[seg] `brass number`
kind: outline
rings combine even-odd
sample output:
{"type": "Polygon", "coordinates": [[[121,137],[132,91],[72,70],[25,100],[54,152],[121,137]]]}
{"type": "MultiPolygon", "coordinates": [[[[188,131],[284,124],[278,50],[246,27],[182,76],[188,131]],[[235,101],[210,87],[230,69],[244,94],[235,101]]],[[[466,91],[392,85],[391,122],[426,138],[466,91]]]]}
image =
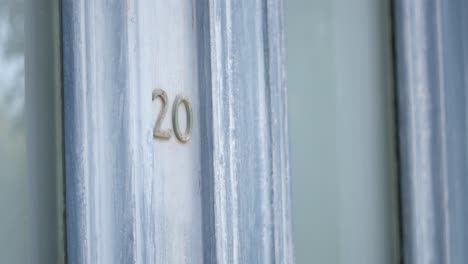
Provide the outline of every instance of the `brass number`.
{"type": "MultiPolygon", "coordinates": [[[[193,124],[192,112],[192,108],[188,98],[180,95],[177,95],[172,108],[172,123],[174,132],[177,138],[181,143],[185,143],[189,141],[191,137],[192,128],[193,124]],[[180,103],[184,105],[186,113],[186,128],[184,133],[180,132],[179,121],[179,109],[180,103]]],[[[152,101],[154,101],[158,98],[160,98],[162,103],[161,111],[160,111],[153,129],[153,134],[154,138],[158,138],[166,140],[170,139],[172,136],[172,129],[161,130],[161,126],[167,112],[168,97],[165,91],[161,89],[155,89],[152,93],[152,101]]]]}

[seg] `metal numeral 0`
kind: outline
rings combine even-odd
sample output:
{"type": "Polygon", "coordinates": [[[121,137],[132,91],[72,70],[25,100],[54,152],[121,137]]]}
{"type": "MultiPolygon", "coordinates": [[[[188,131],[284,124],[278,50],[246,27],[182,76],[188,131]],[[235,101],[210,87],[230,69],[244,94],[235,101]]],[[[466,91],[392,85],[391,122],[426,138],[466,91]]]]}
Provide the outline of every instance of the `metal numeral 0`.
{"type": "Polygon", "coordinates": [[[186,97],[179,95],[178,95],[175,100],[173,106],[172,116],[173,126],[174,132],[177,138],[180,142],[185,143],[189,141],[191,136],[192,125],[192,110],[191,105],[189,101],[186,97]],[[181,104],[183,104],[185,108],[186,112],[186,126],[185,133],[180,132],[178,113],[180,103],[181,104]]]}

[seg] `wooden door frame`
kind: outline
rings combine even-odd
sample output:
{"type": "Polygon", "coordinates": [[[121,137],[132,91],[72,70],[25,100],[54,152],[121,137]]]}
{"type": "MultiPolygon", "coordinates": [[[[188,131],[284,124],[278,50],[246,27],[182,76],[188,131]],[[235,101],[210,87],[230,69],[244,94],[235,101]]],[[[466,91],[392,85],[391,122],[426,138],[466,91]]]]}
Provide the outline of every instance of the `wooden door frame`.
{"type": "Polygon", "coordinates": [[[467,31],[468,15],[468,4],[464,1],[453,1],[395,0],[394,5],[394,20],[397,78],[400,160],[403,253],[404,263],[466,263],[468,259],[466,248],[468,241],[468,229],[466,222],[468,215],[468,207],[466,202],[468,169],[467,164],[467,87],[468,37],[467,31]]]}
{"type": "MultiPolygon", "coordinates": [[[[199,85],[203,99],[201,103],[202,141],[204,156],[202,163],[204,262],[237,263],[269,262],[293,263],[290,189],[284,56],[283,5],[282,0],[264,0],[248,1],[196,0],[199,51],[199,85]]],[[[147,263],[149,254],[163,260],[164,253],[151,243],[152,225],[145,220],[151,203],[146,203],[144,179],[152,175],[152,168],[145,163],[151,153],[144,122],[150,118],[143,102],[146,97],[138,90],[139,58],[133,51],[145,43],[139,43],[137,34],[150,34],[151,26],[139,26],[140,13],[146,0],[132,1],[116,0],[110,4],[89,0],[62,0],[65,171],[66,175],[67,252],[68,263],[93,263],[110,259],[116,263],[147,263]]]]}

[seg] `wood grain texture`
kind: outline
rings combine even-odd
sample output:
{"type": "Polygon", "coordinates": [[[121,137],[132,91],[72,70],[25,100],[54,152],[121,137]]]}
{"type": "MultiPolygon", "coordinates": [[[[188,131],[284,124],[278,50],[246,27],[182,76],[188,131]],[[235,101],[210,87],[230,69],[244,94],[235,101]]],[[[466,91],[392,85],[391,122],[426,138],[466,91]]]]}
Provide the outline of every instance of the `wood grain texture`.
{"type": "Polygon", "coordinates": [[[139,159],[146,149],[138,150],[140,137],[133,134],[140,118],[136,102],[141,100],[136,94],[139,89],[130,89],[130,54],[128,5],[123,1],[63,1],[63,45],[65,152],[68,263],[134,263],[137,257],[136,244],[136,202],[135,182],[137,176],[142,177],[146,167],[141,165],[139,159]]]}
{"type": "Polygon", "coordinates": [[[397,72],[401,169],[401,193],[403,229],[403,250],[405,263],[466,263],[468,259],[466,248],[468,241],[468,229],[465,224],[468,217],[468,207],[466,202],[468,183],[466,178],[468,174],[467,159],[467,79],[466,70],[468,59],[467,46],[468,42],[467,33],[468,6],[466,1],[399,1],[395,1],[395,19],[397,72]]]}
{"type": "Polygon", "coordinates": [[[218,262],[224,263],[293,263],[290,214],[288,146],[287,140],[286,93],[285,86],[282,5],[282,1],[210,1],[210,14],[213,117],[215,204],[216,248],[218,262]]]}
{"type": "Polygon", "coordinates": [[[293,262],[290,215],[289,172],[287,142],[286,97],[283,55],[282,2],[277,0],[237,1],[199,0],[157,1],[117,1],[63,0],[64,106],[68,258],[69,263],[287,263],[293,262]],[[168,93],[185,91],[194,97],[194,121],[199,122],[191,141],[201,146],[187,146],[180,156],[166,157],[170,147],[152,139],[153,113],[150,91],[159,85],[170,86],[168,93]]]}

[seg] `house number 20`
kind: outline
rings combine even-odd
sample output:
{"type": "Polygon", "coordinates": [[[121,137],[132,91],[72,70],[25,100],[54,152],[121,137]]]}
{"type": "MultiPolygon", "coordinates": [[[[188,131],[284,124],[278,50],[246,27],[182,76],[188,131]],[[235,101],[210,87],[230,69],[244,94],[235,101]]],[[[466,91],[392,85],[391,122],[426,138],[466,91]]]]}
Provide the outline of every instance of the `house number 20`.
{"type": "MultiPolygon", "coordinates": [[[[177,95],[175,100],[172,106],[172,124],[174,133],[180,142],[185,143],[190,140],[193,122],[191,105],[189,101],[185,96],[177,95]],[[180,103],[184,105],[186,113],[186,127],[185,132],[181,132],[179,124],[179,109],[180,103]]],[[[154,138],[158,138],[167,140],[172,137],[172,129],[167,129],[163,130],[161,127],[163,121],[166,115],[168,106],[168,98],[167,94],[164,90],[160,89],[155,89],[152,93],[152,102],[159,98],[162,104],[162,106],[153,129],[153,134],[154,138]]]]}

